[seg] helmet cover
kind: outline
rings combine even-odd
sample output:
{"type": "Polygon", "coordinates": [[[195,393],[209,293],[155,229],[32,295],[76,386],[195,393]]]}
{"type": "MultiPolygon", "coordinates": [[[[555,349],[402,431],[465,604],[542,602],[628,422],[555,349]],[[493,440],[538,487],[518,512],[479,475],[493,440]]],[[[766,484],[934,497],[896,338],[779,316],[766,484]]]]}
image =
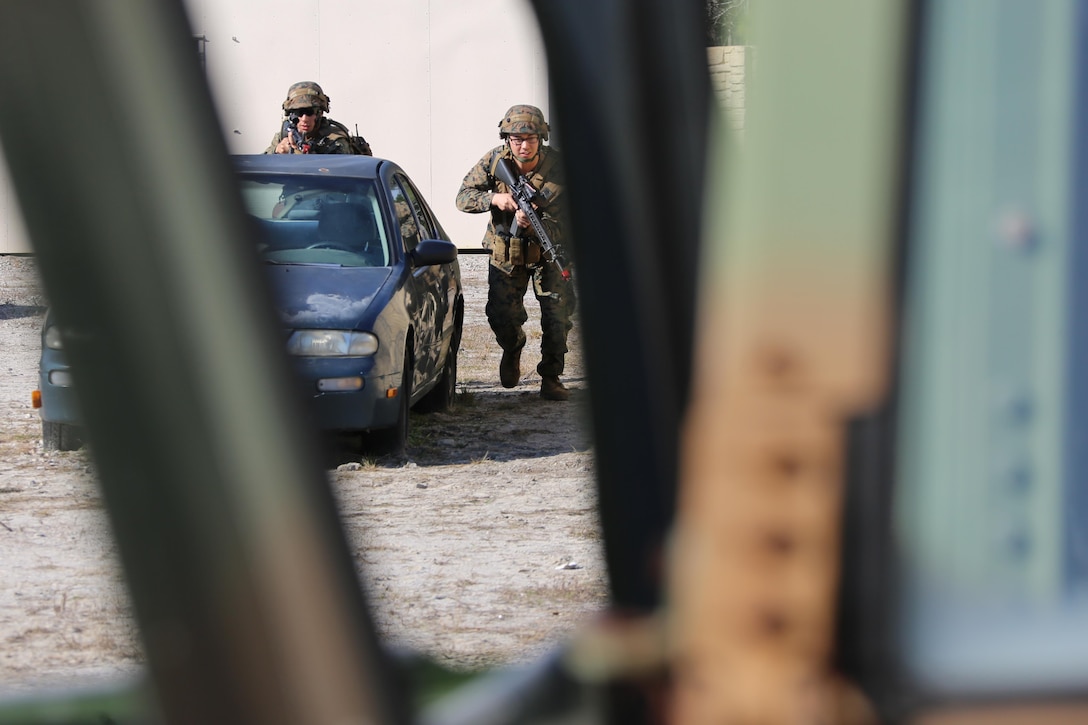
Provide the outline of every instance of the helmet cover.
{"type": "Polygon", "coordinates": [[[282,106],[285,113],[295,109],[315,107],[327,113],[329,109],[329,98],[315,81],[303,81],[291,85],[287,93],[287,97],[282,106]]]}
{"type": "Polygon", "coordinates": [[[504,139],[511,134],[536,134],[544,141],[548,140],[549,127],[544,118],[543,114],[539,108],[529,105],[514,105],[504,115],[503,119],[499,122],[500,138],[504,139]]]}

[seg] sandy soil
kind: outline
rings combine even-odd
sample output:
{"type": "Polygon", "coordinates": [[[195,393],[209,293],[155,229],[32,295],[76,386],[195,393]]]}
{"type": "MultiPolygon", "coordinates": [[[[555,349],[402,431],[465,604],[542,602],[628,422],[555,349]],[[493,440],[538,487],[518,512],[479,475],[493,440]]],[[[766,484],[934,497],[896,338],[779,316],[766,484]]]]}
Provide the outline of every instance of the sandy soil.
{"type": "MultiPolygon", "coordinates": [[[[486,292],[486,258],[476,255],[461,258],[467,305],[457,406],[449,413],[412,416],[408,463],[374,460],[365,453],[328,471],[364,586],[368,589],[380,630],[389,642],[415,649],[452,668],[476,668],[531,660],[571,633],[606,604],[606,584],[592,475],[594,458],[584,418],[588,404],[576,325],[565,380],[574,393],[566,404],[540,400],[535,368],[539,336],[532,295],[522,385],[510,391],[497,386],[498,352],[482,315],[486,292]]],[[[0,378],[0,693],[21,692],[33,686],[91,682],[138,671],[142,655],[88,452],[50,452],[41,448],[39,419],[29,400],[36,383],[40,328],[45,304],[32,258],[0,255],[0,361],[6,373],[0,378]]]]}

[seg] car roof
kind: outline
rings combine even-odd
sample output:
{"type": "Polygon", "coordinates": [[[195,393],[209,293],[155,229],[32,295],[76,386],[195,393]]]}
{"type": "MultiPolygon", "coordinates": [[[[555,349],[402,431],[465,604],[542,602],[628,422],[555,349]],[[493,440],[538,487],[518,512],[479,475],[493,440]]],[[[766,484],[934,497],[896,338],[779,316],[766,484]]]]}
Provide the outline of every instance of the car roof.
{"type": "Polygon", "coordinates": [[[281,173],[297,175],[329,176],[368,179],[378,178],[381,165],[392,163],[383,159],[365,155],[315,154],[258,154],[256,155],[235,155],[231,157],[236,171],[246,173],[281,173]]]}

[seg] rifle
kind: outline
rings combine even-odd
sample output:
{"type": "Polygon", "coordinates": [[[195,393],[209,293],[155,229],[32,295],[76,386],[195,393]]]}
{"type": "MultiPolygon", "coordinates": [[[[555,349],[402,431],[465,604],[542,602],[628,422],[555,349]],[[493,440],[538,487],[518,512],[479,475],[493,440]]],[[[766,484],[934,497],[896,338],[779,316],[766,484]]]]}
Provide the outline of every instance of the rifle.
{"type": "Polygon", "coordinates": [[[288,119],[284,123],[284,129],[288,132],[301,153],[309,153],[310,149],[310,144],[306,142],[303,136],[297,127],[299,120],[299,115],[296,113],[289,113],[288,119]]]}
{"type": "MultiPolygon", "coordinates": [[[[546,231],[542,222],[533,205],[534,200],[538,197],[538,192],[524,175],[519,175],[511,159],[501,158],[496,168],[496,175],[509,189],[520,209],[527,216],[543,250],[544,255],[548,262],[555,264],[564,280],[569,280],[571,276],[570,270],[566,268],[563,251],[559,246],[553,243],[546,231]]],[[[515,220],[511,225],[510,233],[512,237],[518,237],[521,229],[515,220]]]]}

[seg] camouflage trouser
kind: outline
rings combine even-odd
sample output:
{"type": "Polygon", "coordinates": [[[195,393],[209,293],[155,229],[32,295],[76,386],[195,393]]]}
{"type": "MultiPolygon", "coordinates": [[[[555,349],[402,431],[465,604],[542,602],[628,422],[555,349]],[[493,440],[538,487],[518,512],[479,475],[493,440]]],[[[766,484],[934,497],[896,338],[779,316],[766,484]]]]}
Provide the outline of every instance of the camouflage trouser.
{"type": "Polygon", "coordinates": [[[536,371],[542,376],[558,376],[563,373],[568,333],[572,326],[570,319],[575,303],[573,284],[562,277],[553,264],[530,269],[524,266],[516,266],[508,273],[492,264],[489,268],[489,283],[488,300],[485,310],[490,325],[501,348],[510,351],[522,349],[526,341],[523,325],[528,318],[524,303],[529,281],[532,280],[534,293],[540,305],[542,334],[541,359],[536,371]]]}

